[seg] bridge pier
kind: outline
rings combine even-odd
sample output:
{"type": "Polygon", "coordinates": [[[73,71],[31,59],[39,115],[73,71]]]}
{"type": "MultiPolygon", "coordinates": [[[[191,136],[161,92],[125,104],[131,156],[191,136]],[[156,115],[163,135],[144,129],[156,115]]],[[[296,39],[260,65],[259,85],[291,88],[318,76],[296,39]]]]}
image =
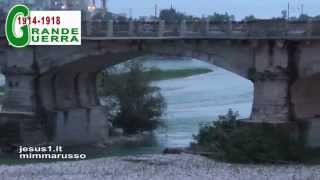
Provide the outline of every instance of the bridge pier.
{"type": "Polygon", "coordinates": [[[6,98],[4,99],[3,106],[3,111],[18,112],[35,112],[36,110],[36,92],[34,82],[35,84],[35,76],[30,75],[18,74],[5,74],[6,78],[6,98]]]}
{"type": "Polygon", "coordinates": [[[49,140],[58,144],[65,144],[69,145],[76,144],[85,144],[103,141],[108,137],[108,131],[109,125],[105,110],[99,103],[96,90],[96,73],[86,72],[79,73],[65,70],[42,75],[40,79],[40,86],[39,90],[41,95],[41,105],[49,116],[47,122],[52,129],[51,130],[49,140]]]}
{"type": "Polygon", "coordinates": [[[76,91],[77,95],[78,103],[80,106],[81,107],[90,107],[99,105],[99,103],[96,86],[96,73],[80,73],[82,74],[78,74],[76,81],[76,91]]]}
{"type": "Polygon", "coordinates": [[[251,120],[255,122],[281,123],[290,121],[291,116],[290,115],[290,93],[289,88],[292,77],[288,74],[293,70],[291,70],[290,62],[293,61],[292,56],[290,56],[287,48],[282,41],[266,41],[264,42],[256,43],[254,48],[255,54],[253,67],[249,73],[249,77],[254,83],[254,99],[252,111],[251,120]]]}
{"type": "Polygon", "coordinates": [[[259,80],[254,83],[254,98],[251,119],[254,121],[260,122],[277,123],[282,123],[290,121],[290,111],[289,86],[289,82],[287,76],[281,76],[274,79],[259,80]]]}
{"type": "Polygon", "coordinates": [[[36,68],[34,64],[34,50],[31,48],[26,48],[18,51],[11,49],[7,49],[4,53],[0,54],[1,66],[2,71],[6,78],[6,97],[3,103],[3,110],[17,112],[17,111],[24,112],[35,112],[36,108],[36,96],[35,81],[37,76],[37,72],[36,68]]]}
{"type": "Polygon", "coordinates": [[[7,142],[8,144],[12,143],[17,144],[36,144],[43,143],[46,139],[40,126],[39,119],[37,115],[38,111],[38,99],[37,82],[38,72],[35,63],[34,49],[30,48],[21,49],[18,51],[9,47],[4,53],[0,53],[1,68],[6,80],[5,89],[5,96],[2,103],[2,110],[0,118],[0,149],[7,142]]]}

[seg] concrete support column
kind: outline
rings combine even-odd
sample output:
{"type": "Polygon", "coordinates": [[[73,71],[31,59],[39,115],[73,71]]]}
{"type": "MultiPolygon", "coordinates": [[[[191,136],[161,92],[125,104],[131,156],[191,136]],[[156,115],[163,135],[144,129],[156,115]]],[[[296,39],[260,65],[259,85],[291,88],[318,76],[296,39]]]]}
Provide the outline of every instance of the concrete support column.
{"type": "Polygon", "coordinates": [[[110,124],[107,119],[106,114],[104,107],[94,107],[90,108],[80,108],[69,110],[62,111],[58,111],[54,112],[56,114],[52,120],[55,124],[54,131],[54,136],[52,137],[52,141],[57,144],[68,145],[87,144],[91,144],[100,142],[104,143],[108,139],[110,124]]]}
{"type": "Polygon", "coordinates": [[[45,110],[51,110],[55,109],[57,105],[56,102],[56,95],[55,82],[56,76],[53,74],[48,74],[50,75],[45,75],[40,77],[39,80],[39,89],[41,105],[45,110]]]}
{"type": "Polygon", "coordinates": [[[34,112],[36,111],[36,94],[35,81],[37,76],[37,72],[35,64],[35,54],[36,52],[34,48],[30,47],[17,50],[13,48],[3,49],[6,50],[2,52],[0,57],[1,61],[1,66],[2,71],[6,78],[6,96],[3,103],[3,110],[6,111],[34,112]]]}
{"type": "Polygon", "coordinates": [[[312,20],[310,17],[307,22],[307,37],[310,38],[311,38],[311,37],[313,33],[313,25],[312,20]]]}
{"type": "Polygon", "coordinates": [[[129,36],[134,36],[135,32],[135,25],[134,21],[131,20],[129,23],[129,33],[128,31],[129,36]]]}
{"type": "Polygon", "coordinates": [[[41,104],[43,108],[50,111],[55,110],[69,109],[80,108],[87,108],[92,107],[100,105],[99,104],[96,86],[96,73],[57,73],[55,74],[47,74],[42,76],[39,80],[39,91],[41,99],[41,104]]]}
{"type": "Polygon", "coordinates": [[[76,93],[79,105],[81,106],[79,107],[90,107],[99,105],[98,100],[97,92],[96,87],[96,75],[93,73],[82,73],[77,76],[77,78],[76,93]]]}
{"type": "Polygon", "coordinates": [[[253,121],[273,123],[287,122],[290,118],[290,113],[289,109],[290,104],[289,97],[289,83],[288,78],[284,77],[280,77],[276,79],[259,80],[254,83],[254,99],[252,113],[251,118],[253,121]]]}
{"type": "Polygon", "coordinates": [[[72,73],[59,73],[55,75],[55,76],[53,84],[53,88],[55,89],[55,95],[56,107],[58,109],[71,109],[77,106],[76,93],[75,86],[75,82],[76,74],[72,73]]]}
{"type": "Polygon", "coordinates": [[[180,34],[178,35],[183,36],[186,34],[186,27],[187,29],[186,25],[186,21],[184,20],[182,20],[180,26],[180,33],[179,31],[180,34]]]}
{"type": "Polygon", "coordinates": [[[231,34],[233,30],[233,24],[232,20],[229,20],[228,23],[228,33],[230,33],[231,34]]]}
{"type": "Polygon", "coordinates": [[[165,21],[164,20],[160,20],[159,23],[159,27],[158,36],[160,37],[164,36],[165,30],[165,21]]]}
{"type": "Polygon", "coordinates": [[[114,27],[113,29],[114,24],[113,20],[109,20],[111,21],[108,21],[107,34],[108,37],[113,37],[114,33],[114,27]]]}
{"type": "Polygon", "coordinates": [[[10,111],[31,112],[35,112],[36,110],[36,101],[35,94],[36,92],[34,83],[35,79],[35,76],[29,75],[11,74],[7,75],[6,76],[6,96],[3,103],[3,111],[10,111]]]}
{"type": "Polygon", "coordinates": [[[280,41],[265,41],[257,44],[255,56],[254,61],[254,70],[255,72],[250,75],[253,79],[254,85],[254,99],[252,113],[251,118],[253,121],[273,123],[287,122],[291,119],[290,94],[289,88],[292,76],[290,73],[293,67],[289,64],[292,64],[292,57],[289,53],[288,49],[284,42],[280,41]]]}
{"type": "Polygon", "coordinates": [[[92,21],[87,20],[86,23],[86,28],[85,26],[86,30],[86,34],[87,36],[91,36],[92,34],[92,27],[93,25],[92,21]]]}
{"type": "Polygon", "coordinates": [[[208,35],[210,32],[210,20],[206,20],[205,23],[205,35],[208,35]]]}

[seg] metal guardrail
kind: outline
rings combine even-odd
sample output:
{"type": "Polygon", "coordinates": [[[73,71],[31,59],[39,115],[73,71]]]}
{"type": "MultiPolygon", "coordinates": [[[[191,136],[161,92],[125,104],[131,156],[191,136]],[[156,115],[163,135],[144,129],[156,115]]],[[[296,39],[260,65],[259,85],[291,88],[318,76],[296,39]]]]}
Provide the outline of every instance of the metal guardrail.
{"type": "MultiPolygon", "coordinates": [[[[89,39],[123,39],[164,38],[228,38],[226,39],[241,38],[253,39],[274,38],[286,39],[295,38],[305,38],[312,39],[310,38],[320,37],[320,21],[296,21],[274,20],[261,20],[246,22],[243,21],[239,22],[222,22],[200,21],[188,21],[176,22],[154,21],[150,22],[136,21],[114,21],[82,21],[82,37],[89,39]]],[[[4,36],[4,20],[0,21],[0,36],[4,36]]]]}

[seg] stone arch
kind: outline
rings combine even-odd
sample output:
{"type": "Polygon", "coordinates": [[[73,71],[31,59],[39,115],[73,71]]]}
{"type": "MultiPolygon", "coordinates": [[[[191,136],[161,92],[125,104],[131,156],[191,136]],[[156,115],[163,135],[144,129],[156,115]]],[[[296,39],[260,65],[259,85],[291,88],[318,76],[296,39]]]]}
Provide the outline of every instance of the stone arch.
{"type": "Polygon", "coordinates": [[[248,72],[254,65],[255,49],[249,41],[237,40],[232,41],[228,40],[148,40],[143,41],[115,41],[97,42],[96,43],[90,41],[83,44],[83,47],[70,50],[67,54],[64,49],[59,56],[55,60],[46,59],[40,62],[40,72],[45,73],[48,71],[59,71],[64,69],[68,69],[68,72],[97,72],[106,67],[126,61],[144,55],[152,55],[182,57],[188,57],[198,59],[215,65],[239,75],[248,79],[248,72]],[[47,64],[43,62],[48,61],[47,64]]]}

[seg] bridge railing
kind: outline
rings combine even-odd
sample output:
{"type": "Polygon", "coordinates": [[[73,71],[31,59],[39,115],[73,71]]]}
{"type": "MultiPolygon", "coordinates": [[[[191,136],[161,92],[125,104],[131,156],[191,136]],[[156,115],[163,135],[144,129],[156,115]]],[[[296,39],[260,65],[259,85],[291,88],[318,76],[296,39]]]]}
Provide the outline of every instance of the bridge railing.
{"type": "Polygon", "coordinates": [[[88,26],[83,26],[83,36],[90,37],[192,37],[235,38],[245,37],[246,38],[279,38],[302,37],[309,37],[320,36],[320,21],[290,21],[290,22],[282,20],[258,20],[260,21],[243,22],[221,22],[199,21],[166,22],[162,21],[143,22],[141,21],[121,21],[123,22],[112,21],[104,22],[98,21],[82,22],[88,26]]]}
{"type": "MultiPolygon", "coordinates": [[[[113,38],[138,38],[149,37],[154,38],[158,37],[165,38],[196,38],[200,37],[217,38],[291,38],[320,38],[320,21],[296,21],[274,20],[261,20],[245,22],[246,21],[236,22],[223,22],[201,21],[166,22],[161,20],[157,21],[115,21],[112,20],[108,21],[82,21],[82,37],[113,38]]],[[[4,36],[5,20],[0,20],[0,36],[4,36]]]]}

